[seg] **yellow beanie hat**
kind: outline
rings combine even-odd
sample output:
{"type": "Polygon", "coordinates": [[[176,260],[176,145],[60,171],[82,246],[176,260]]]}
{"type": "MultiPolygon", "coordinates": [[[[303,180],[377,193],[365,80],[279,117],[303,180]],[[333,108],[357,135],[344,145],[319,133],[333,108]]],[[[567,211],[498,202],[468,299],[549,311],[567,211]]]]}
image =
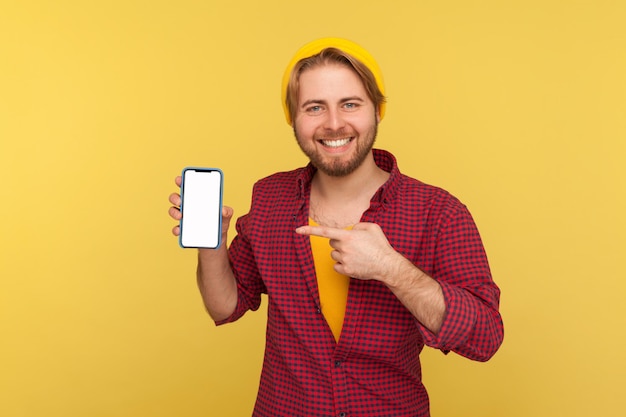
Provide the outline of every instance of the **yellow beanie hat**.
{"type": "MultiPolygon", "coordinates": [[[[290,79],[292,70],[299,61],[317,54],[327,48],[336,48],[350,55],[365,65],[371,71],[375,78],[378,87],[384,96],[385,93],[384,84],[381,70],[372,55],[363,48],[355,43],[345,39],[328,37],[316,40],[309,43],[300,48],[293,57],[285,70],[282,81],[282,104],[287,122],[290,126],[292,122],[286,101],[288,84],[290,79]]],[[[381,103],[379,109],[381,121],[385,113],[385,103],[381,103]]]]}

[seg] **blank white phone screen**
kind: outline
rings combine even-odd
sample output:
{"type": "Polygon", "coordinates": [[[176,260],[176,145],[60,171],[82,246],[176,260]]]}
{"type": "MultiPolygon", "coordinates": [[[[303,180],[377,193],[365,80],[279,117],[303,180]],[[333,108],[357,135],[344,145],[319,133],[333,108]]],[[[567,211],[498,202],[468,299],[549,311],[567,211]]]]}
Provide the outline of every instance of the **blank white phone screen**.
{"type": "Polygon", "coordinates": [[[221,197],[222,175],[220,170],[203,170],[185,169],[182,187],[182,202],[181,207],[182,213],[180,243],[182,247],[203,248],[216,248],[220,245],[221,223],[221,197]]]}

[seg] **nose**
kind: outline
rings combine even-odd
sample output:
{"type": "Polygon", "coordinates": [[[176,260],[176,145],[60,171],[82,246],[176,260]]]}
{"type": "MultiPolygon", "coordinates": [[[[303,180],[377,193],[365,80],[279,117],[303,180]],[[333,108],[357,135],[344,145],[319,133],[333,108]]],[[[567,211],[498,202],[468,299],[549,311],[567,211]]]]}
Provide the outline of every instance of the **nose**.
{"type": "Polygon", "coordinates": [[[339,108],[332,108],[328,110],[327,115],[325,122],[325,129],[336,131],[345,128],[345,121],[341,112],[339,108]]]}

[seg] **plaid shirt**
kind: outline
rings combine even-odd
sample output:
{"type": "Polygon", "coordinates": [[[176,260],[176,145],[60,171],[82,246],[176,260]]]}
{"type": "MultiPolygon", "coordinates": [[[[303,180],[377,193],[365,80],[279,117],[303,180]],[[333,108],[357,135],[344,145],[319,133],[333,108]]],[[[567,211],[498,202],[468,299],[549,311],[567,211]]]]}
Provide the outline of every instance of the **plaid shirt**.
{"type": "Polygon", "coordinates": [[[477,229],[466,207],[445,191],[425,184],[400,173],[394,157],[389,152],[374,150],[376,164],[390,173],[389,179],[372,198],[370,208],[362,215],[362,221],[379,224],[394,248],[441,284],[445,299],[446,315],[439,333],[435,335],[419,323],[389,290],[379,281],[351,280],[342,334],[337,344],[321,312],[313,260],[308,236],[296,235],[295,228],[308,223],[310,186],[315,170],[312,166],[270,176],[255,184],[250,212],[237,220],[237,234],[229,250],[233,269],[238,282],[238,304],[233,316],[216,324],[237,321],[246,311],[259,309],[262,294],[267,294],[269,299],[265,357],[254,416],[429,416],[429,403],[427,393],[421,381],[420,352],[425,344],[445,352],[452,351],[474,360],[486,361],[494,354],[502,342],[503,326],[498,310],[500,291],[492,280],[486,256],[477,229]]]}

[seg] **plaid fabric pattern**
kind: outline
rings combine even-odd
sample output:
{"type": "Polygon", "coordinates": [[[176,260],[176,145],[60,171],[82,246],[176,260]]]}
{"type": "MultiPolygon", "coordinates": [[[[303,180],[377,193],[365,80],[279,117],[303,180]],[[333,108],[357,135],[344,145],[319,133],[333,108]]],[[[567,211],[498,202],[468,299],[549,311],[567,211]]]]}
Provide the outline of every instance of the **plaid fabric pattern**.
{"type": "Polygon", "coordinates": [[[237,234],[229,250],[232,264],[238,283],[238,306],[232,316],[217,325],[238,320],[246,311],[259,309],[262,293],[269,296],[265,358],[253,416],[429,416],[429,400],[422,382],[419,356],[424,344],[446,352],[452,351],[474,360],[485,361],[494,354],[502,342],[503,326],[498,310],[500,291],[492,279],[480,236],[466,207],[444,190],[420,182],[400,173],[393,155],[385,151],[374,150],[376,163],[391,174],[389,179],[376,193],[361,220],[379,224],[393,247],[442,285],[447,310],[441,331],[436,336],[422,326],[384,285],[377,281],[351,280],[343,329],[337,344],[321,313],[314,266],[308,237],[295,234],[295,228],[308,223],[310,185],[315,169],[311,166],[273,175],[255,184],[250,212],[236,221],[237,234]]]}

